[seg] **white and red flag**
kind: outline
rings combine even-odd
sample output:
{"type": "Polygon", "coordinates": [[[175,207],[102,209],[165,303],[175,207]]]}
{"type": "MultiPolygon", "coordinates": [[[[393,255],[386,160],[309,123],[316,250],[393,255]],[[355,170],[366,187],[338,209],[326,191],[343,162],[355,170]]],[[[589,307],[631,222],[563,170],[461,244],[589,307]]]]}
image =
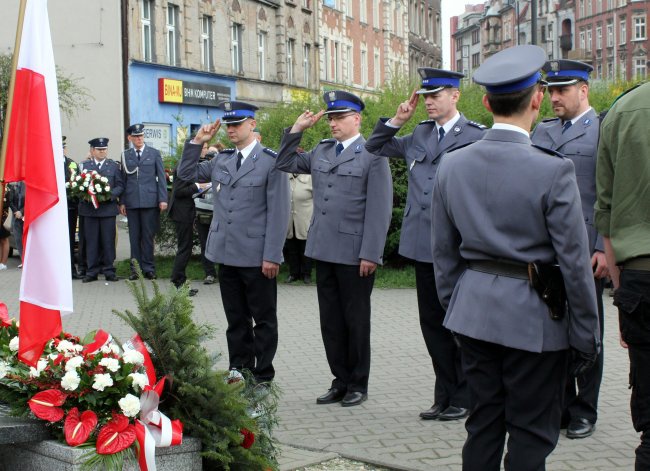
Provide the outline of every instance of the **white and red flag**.
{"type": "Polygon", "coordinates": [[[23,269],[20,290],[20,318],[19,359],[35,367],[47,341],[61,332],[61,312],[71,312],[73,307],[66,196],[64,182],[64,162],[56,74],[47,8],[47,0],[24,0],[25,4],[24,20],[20,37],[13,96],[7,130],[5,180],[9,182],[24,180],[26,188],[24,212],[24,242],[23,269]]]}

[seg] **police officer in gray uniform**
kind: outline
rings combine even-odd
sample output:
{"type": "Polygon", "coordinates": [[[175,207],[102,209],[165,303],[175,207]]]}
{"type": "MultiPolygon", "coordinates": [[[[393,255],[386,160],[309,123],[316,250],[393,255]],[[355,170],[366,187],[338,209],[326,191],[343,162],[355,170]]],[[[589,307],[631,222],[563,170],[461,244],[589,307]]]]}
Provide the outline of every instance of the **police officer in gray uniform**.
{"type": "Polygon", "coordinates": [[[417,295],[420,323],[425,342],[433,363],[435,374],[434,402],[430,409],[420,413],[421,419],[453,420],[466,418],[469,408],[469,396],[460,365],[460,354],[451,332],[442,325],[445,313],[437,298],[431,246],[431,213],[433,179],[444,153],[482,138],[485,127],[466,119],[457,109],[460,80],[465,75],[455,72],[429,68],[419,68],[422,79],[422,88],[414,92],[409,100],[399,105],[395,116],[389,120],[381,117],[366,144],[366,150],[378,155],[404,159],[408,169],[408,192],[401,231],[399,254],[415,261],[417,295]],[[412,134],[402,137],[394,137],[399,129],[415,112],[420,95],[424,95],[424,100],[429,119],[420,123],[412,134]]]}
{"type": "Polygon", "coordinates": [[[115,271],[114,263],[116,251],[116,223],[115,219],[119,211],[117,202],[124,189],[121,170],[118,163],[107,158],[108,145],[109,139],[102,137],[89,140],[91,159],[81,163],[81,172],[88,172],[97,171],[101,176],[106,178],[110,189],[111,198],[107,201],[99,201],[97,209],[89,201],[79,201],[79,215],[84,217],[84,230],[83,234],[87,257],[87,267],[82,283],[97,281],[100,270],[108,281],[118,281],[115,271]]]}
{"type": "Polygon", "coordinates": [[[298,117],[294,125],[283,134],[276,167],[284,172],[312,174],[314,212],[306,243],[305,255],[315,260],[321,330],[327,358],[334,379],[328,392],[316,399],[318,404],[341,402],[343,406],[357,406],[366,400],[370,363],[370,299],[377,265],[382,263],[384,246],[390,222],[392,205],[392,182],[387,159],[377,159],[364,149],[365,140],[359,132],[364,104],[356,95],[342,91],[329,91],[323,95],[328,108],[315,114],[308,110],[298,117]],[[310,152],[297,152],[303,131],[313,126],[326,113],[333,139],[324,139],[310,152]]]}
{"type": "MultiPolygon", "coordinates": [[[[144,144],[144,124],[132,124],[126,131],[133,147],[123,152],[122,157],[122,169],[125,189],[120,201],[120,213],[128,218],[131,259],[136,259],[146,279],[155,279],[154,250],[154,237],[159,227],[160,211],[166,210],[168,198],[165,173],[160,151],[144,144]]],[[[131,280],[138,279],[132,267],[131,280]]]]}
{"type": "MultiPolygon", "coordinates": [[[[589,104],[589,74],[594,68],[588,64],[570,60],[548,61],[544,67],[551,102],[556,118],[543,120],[535,129],[531,136],[533,143],[562,153],[573,161],[580,193],[583,214],[589,240],[589,248],[594,275],[601,336],[602,342],[604,315],[602,296],[604,288],[604,279],[608,274],[603,241],[593,225],[596,196],[596,183],[595,174],[599,136],[599,117],[589,104]]],[[[568,378],[563,417],[563,425],[567,427],[567,438],[586,438],[594,432],[597,418],[597,404],[603,369],[603,354],[602,347],[595,366],[577,378],[568,378]]]]}
{"type": "Polygon", "coordinates": [[[223,150],[209,161],[198,163],[203,143],[209,141],[220,127],[220,121],[202,127],[193,139],[185,144],[182,159],[177,168],[178,178],[185,181],[212,182],[214,209],[205,255],[212,262],[219,263],[220,290],[228,323],[227,336],[230,370],[250,370],[257,382],[267,382],[273,380],[275,372],[272,362],[277,349],[278,338],[277,315],[277,276],[282,259],[282,250],[288,224],[290,203],[288,177],[275,169],[276,153],[260,144],[254,137],[256,106],[237,101],[220,102],[229,140],[237,147],[223,150]]]}
{"type": "Polygon", "coordinates": [[[499,470],[507,432],[509,436],[505,468],[515,470],[541,470],[558,441],[562,408],[561,400],[567,379],[567,362],[571,356],[572,373],[580,373],[593,365],[600,343],[597,309],[588,242],[572,160],[552,151],[532,145],[529,136],[530,127],[538,115],[545,92],[540,71],[546,59],[544,50],[536,46],[516,46],[497,53],[486,60],[474,74],[473,80],[487,89],[482,103],[494,114],[494,125],[480,141],[448,153],[442,161],[434,182],[432,250],[438,295],[447,313],[443,324],[457,335],[462,349],[461,361],[472,399],[472,408],[466,423],[468,435],[463,451],[463,470],[499,470]],[[564,286],[571,311],[567,311],[562,294],[564,286]],[[549,306],[541,297],[547,295],[549,306]]]}

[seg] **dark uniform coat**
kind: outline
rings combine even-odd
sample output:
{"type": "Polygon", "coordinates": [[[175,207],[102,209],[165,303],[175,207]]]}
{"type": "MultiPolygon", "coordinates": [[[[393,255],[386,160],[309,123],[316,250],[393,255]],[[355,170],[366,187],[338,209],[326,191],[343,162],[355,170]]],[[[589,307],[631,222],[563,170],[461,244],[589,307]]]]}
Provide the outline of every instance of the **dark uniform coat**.
{"type": "Polygon", "coordinates": [[[79,202],[79,216],[102,217],[113,217],[120,213],[117,202],[124,189],[124,184],[121,171],[120,166],[116,161],[109,159],[104,159],[100,169],[95,160],[90,159],[80,163],[81,171],[96,171],[102,176],[107,178],[111,189],[111,201],[100,202],[99,206],[96,210],[91,202],[85,201],[79,202]]]}
{"type": "Polygon", "coordinates": [[[122,168],[125,187],[120,203],[125,205],[127,209],[150,208],[157,208],[161,202],[167,202],[168,198],[165,173],[161,153],[156,149],[145,144],[139,162],[134,147],[124,151],[123,156],[122,168]]]}

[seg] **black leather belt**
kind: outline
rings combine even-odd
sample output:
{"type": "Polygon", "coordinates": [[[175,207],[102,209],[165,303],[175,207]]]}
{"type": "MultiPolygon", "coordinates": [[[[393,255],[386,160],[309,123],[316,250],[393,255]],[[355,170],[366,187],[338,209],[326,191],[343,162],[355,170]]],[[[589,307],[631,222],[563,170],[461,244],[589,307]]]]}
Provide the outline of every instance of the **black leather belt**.
{"type": "Polygon", "coordinates": [[[636,257],[625,261],[622,265],[624,269],[650,271],[650,257],[646,256],[636,257]]]}
{"type": "Polygon", "coordinates": [[[470,270],[524,280],[529,280],[528,264],[522,262],[506,261],[482,260],[468,261],[468,267],[470,270]]]}

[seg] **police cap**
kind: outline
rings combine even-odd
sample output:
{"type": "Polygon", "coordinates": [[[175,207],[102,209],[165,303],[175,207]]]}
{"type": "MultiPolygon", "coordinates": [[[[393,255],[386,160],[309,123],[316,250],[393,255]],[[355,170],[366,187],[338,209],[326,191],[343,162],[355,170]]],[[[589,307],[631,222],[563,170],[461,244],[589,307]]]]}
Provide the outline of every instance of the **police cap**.
{"type": "Polygon", "coordinates": [[[546,73],[546,79],[549,87],[556,86],[562,86],[573,85],[580,81],[588,82],[589,73],[594,70],[592,66],[583,62],[565,59],[561,60],[547,61],[544,65],[542,70],[546,73]]]}
{"type": "Polygon", "coordinates": [[[423,68],[418,68],[418,72],[422,78],[422,88],[415,93],[420,94],[425,94],[436,93],[445,88],[459,88],[461,79],[466,76],[464,74],[457,72],[439,69],[421,67],[423,68]]]}
{"type": "Polygon", "coordinates": [[[131,135],[132,136],[137,136],[144,135],[144,125],[140,123],[136,123],[138,124],[133,124],[129,126],[126,130],[127,134],[131,135]]]}
{"type": "Polygon", "coordinates": [[[233,124],[240,123],[248,119],[255,119],[255,111],[259,109],[257,106],[247,103],[239,101],[222,101],[217,106],[218,108],[224,111],[223,115],[221,119],[225,124],[233,124]]]}
{"type": "Polygon", "coordinates": [[[104,137],[99,137],[97,138],[91,139],[91,140],[87,142],[89,143],[91,147],[98,149],[104,149],[108,147],[108,145],[109,139],[104,137]]]}
{"type": "Polygon", "coordinates": [[[323,98],[327,106],[325,113],[326,114],[352,112],[360,113],[365,107],[365,103],[357,96],[348,92],[340,90],[332,90],[324,93],[323,98]]]}
{"type": "Polygon", "coordinates": [[[542,81],[542,76],[540,71],[546,60],[546,53],[541,47],[533,45],[520,45],[505,49],[489,57],[476,71],[473,76],[473,82],[485,86],[487,92],[491,94],[503,94],[512,93],[524,90],[542,81]]]}

